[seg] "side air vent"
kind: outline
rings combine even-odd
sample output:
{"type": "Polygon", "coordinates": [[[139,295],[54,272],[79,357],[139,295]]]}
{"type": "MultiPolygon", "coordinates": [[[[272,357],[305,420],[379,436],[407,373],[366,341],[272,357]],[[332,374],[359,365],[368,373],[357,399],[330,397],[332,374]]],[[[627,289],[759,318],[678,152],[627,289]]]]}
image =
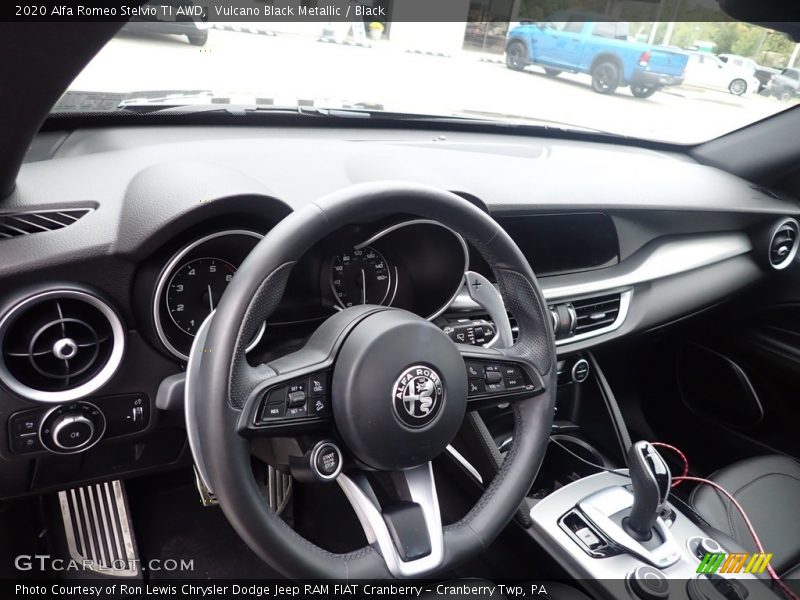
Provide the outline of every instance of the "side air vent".
{"type": "Polygon", "coordinates": [[[0,380],[14,392],[29,399],[45,402],[59,402],[75,400],[96,391],[109,380],[120,364],[124,347],[124,330],[118,317],[111,307],[93,295],[79,290],[50,290],[33,295],[18,303],[0,319],[0,380]]]}
{"type": "Polygon", "coordinates": [[[54,210],[0,214],[0,240],[8,238],[61,229],[70,225],[89,213],[91,208],[58,211],[54,210]]]}
{"type": "Polygon", "coordinates": [[[769,261],[771,266],[777,270],[781,270],[787,267],[791,264],[797,253],[798,249],[798,234],[800,230],[798,226],[798,222],[793,219],[784,219],[774,228],[770,237],[769,246],[769,261]]]}
{"type": "Polygon", "coordinates": [[[621,304],[621,294],[611,294],[604,296],[573,301],[572,304],[574,308],[576,316],[576,323],[574,333],[575,336],[606,328],[616,322],[620,312],[621,304]]]}

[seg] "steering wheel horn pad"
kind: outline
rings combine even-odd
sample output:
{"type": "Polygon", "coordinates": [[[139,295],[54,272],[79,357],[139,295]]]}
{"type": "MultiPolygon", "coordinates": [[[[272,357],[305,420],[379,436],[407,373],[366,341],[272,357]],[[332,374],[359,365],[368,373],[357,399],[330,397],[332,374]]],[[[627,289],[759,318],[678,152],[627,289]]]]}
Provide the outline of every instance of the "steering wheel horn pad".
{"type": "Polygon", "coordinates": [[[396,308],[375,313],[362,320],[344,341],[336,361],[332,382],[333,412],[337,430],[348,448],[357,459],[370,468],[385,471],[401,470],[420,465],[440,455],[451,442],[461,425],[466,411],[467,381],[463,358],[451,340],[435,325],[411,313],[396,308]]]}

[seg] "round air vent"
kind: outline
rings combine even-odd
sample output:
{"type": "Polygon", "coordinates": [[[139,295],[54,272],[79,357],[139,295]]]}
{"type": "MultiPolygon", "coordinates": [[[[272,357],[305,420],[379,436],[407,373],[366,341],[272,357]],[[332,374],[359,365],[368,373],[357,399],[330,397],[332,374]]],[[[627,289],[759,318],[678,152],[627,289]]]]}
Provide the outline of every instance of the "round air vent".
{"type": "Polygon", "coordinates": [[[772,231],[769,243],[769,260],[770,264],[774,269],[779,270],[786,268],[791,264],[797,253],[798,249],[798,235],[800,228],[797,221],[790,218],[781,221],[772,231]]]}
{"type": "Polygon", "coordinates": [[[0,318],[0,378],[5,385],[17,394],[30,399],[45,402],[60,402],[78,399],[94,392],[109,380],[121,362],[124,345],[124,330],[118,317],[111,307],[93,295],[77,290],[50,290],[33,295],[16,304],[0,318]]]}

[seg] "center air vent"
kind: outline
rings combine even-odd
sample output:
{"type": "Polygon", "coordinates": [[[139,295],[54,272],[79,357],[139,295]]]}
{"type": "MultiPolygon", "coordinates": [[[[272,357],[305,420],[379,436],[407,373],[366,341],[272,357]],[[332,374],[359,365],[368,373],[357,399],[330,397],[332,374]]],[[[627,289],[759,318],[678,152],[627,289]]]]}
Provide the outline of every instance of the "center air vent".
{"type": "Polygon", "coordinates": [[[797,254],[798,246],[798,234],[799,230],[797,221],[793,219],[785,219],[778,224],[773,231],[769,243],[769,258],[770,264],[774,269],[779,270],[783,269],[789,266],[797,254]]]}
{"type": "Polygon", "coordinates": [[[575,336],[607,327],[615,322],[619,314],[621,302],[620,294],[612,294],[610,295],[574,301],[572,302],[576,315],[575,336]]]}
{"type": "Polygon", "coordinates": [[[30,399],[48,402],[70,401],[83,397],[97,390],[109,380],[120,364],[124,343],[124,331],[117,315],[108,305],[92,295],[78,290],[52,290],[33,295],[17,304],[0,319],[0,346],[3,350],[0,365],[0,379],[13,391],[30,399]]]}
{"type": "Polygon", "coordinates": [[[9,238],[60,229],[72,224],[88,213],[90,209],[84,208],[58,211],[54,210],[0,214],[0,239],[9,238]]]}

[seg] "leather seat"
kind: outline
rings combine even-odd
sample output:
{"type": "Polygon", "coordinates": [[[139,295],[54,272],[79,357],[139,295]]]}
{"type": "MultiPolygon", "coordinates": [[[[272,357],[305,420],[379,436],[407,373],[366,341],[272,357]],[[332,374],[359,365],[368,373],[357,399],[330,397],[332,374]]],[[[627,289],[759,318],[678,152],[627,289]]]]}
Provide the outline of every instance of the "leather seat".
{"type": "MultiPolygon", "coordinates": [[[[771,563],[776,572],[785,578],[800,578],[800,463],[788,457],[777,455],[771,455],[744,460],[733,464],[714,473],[709,478],[729,492],[745,510],[759,537],[766,552],[774,554],[771,563]]],[[[748,551],[756,551],[755,544],[743,519],[733,504],[719,492],[710,486],[700,485],[691,493],[690,502],[693,507],[709,524],[732,538],[748,551]]]]}

